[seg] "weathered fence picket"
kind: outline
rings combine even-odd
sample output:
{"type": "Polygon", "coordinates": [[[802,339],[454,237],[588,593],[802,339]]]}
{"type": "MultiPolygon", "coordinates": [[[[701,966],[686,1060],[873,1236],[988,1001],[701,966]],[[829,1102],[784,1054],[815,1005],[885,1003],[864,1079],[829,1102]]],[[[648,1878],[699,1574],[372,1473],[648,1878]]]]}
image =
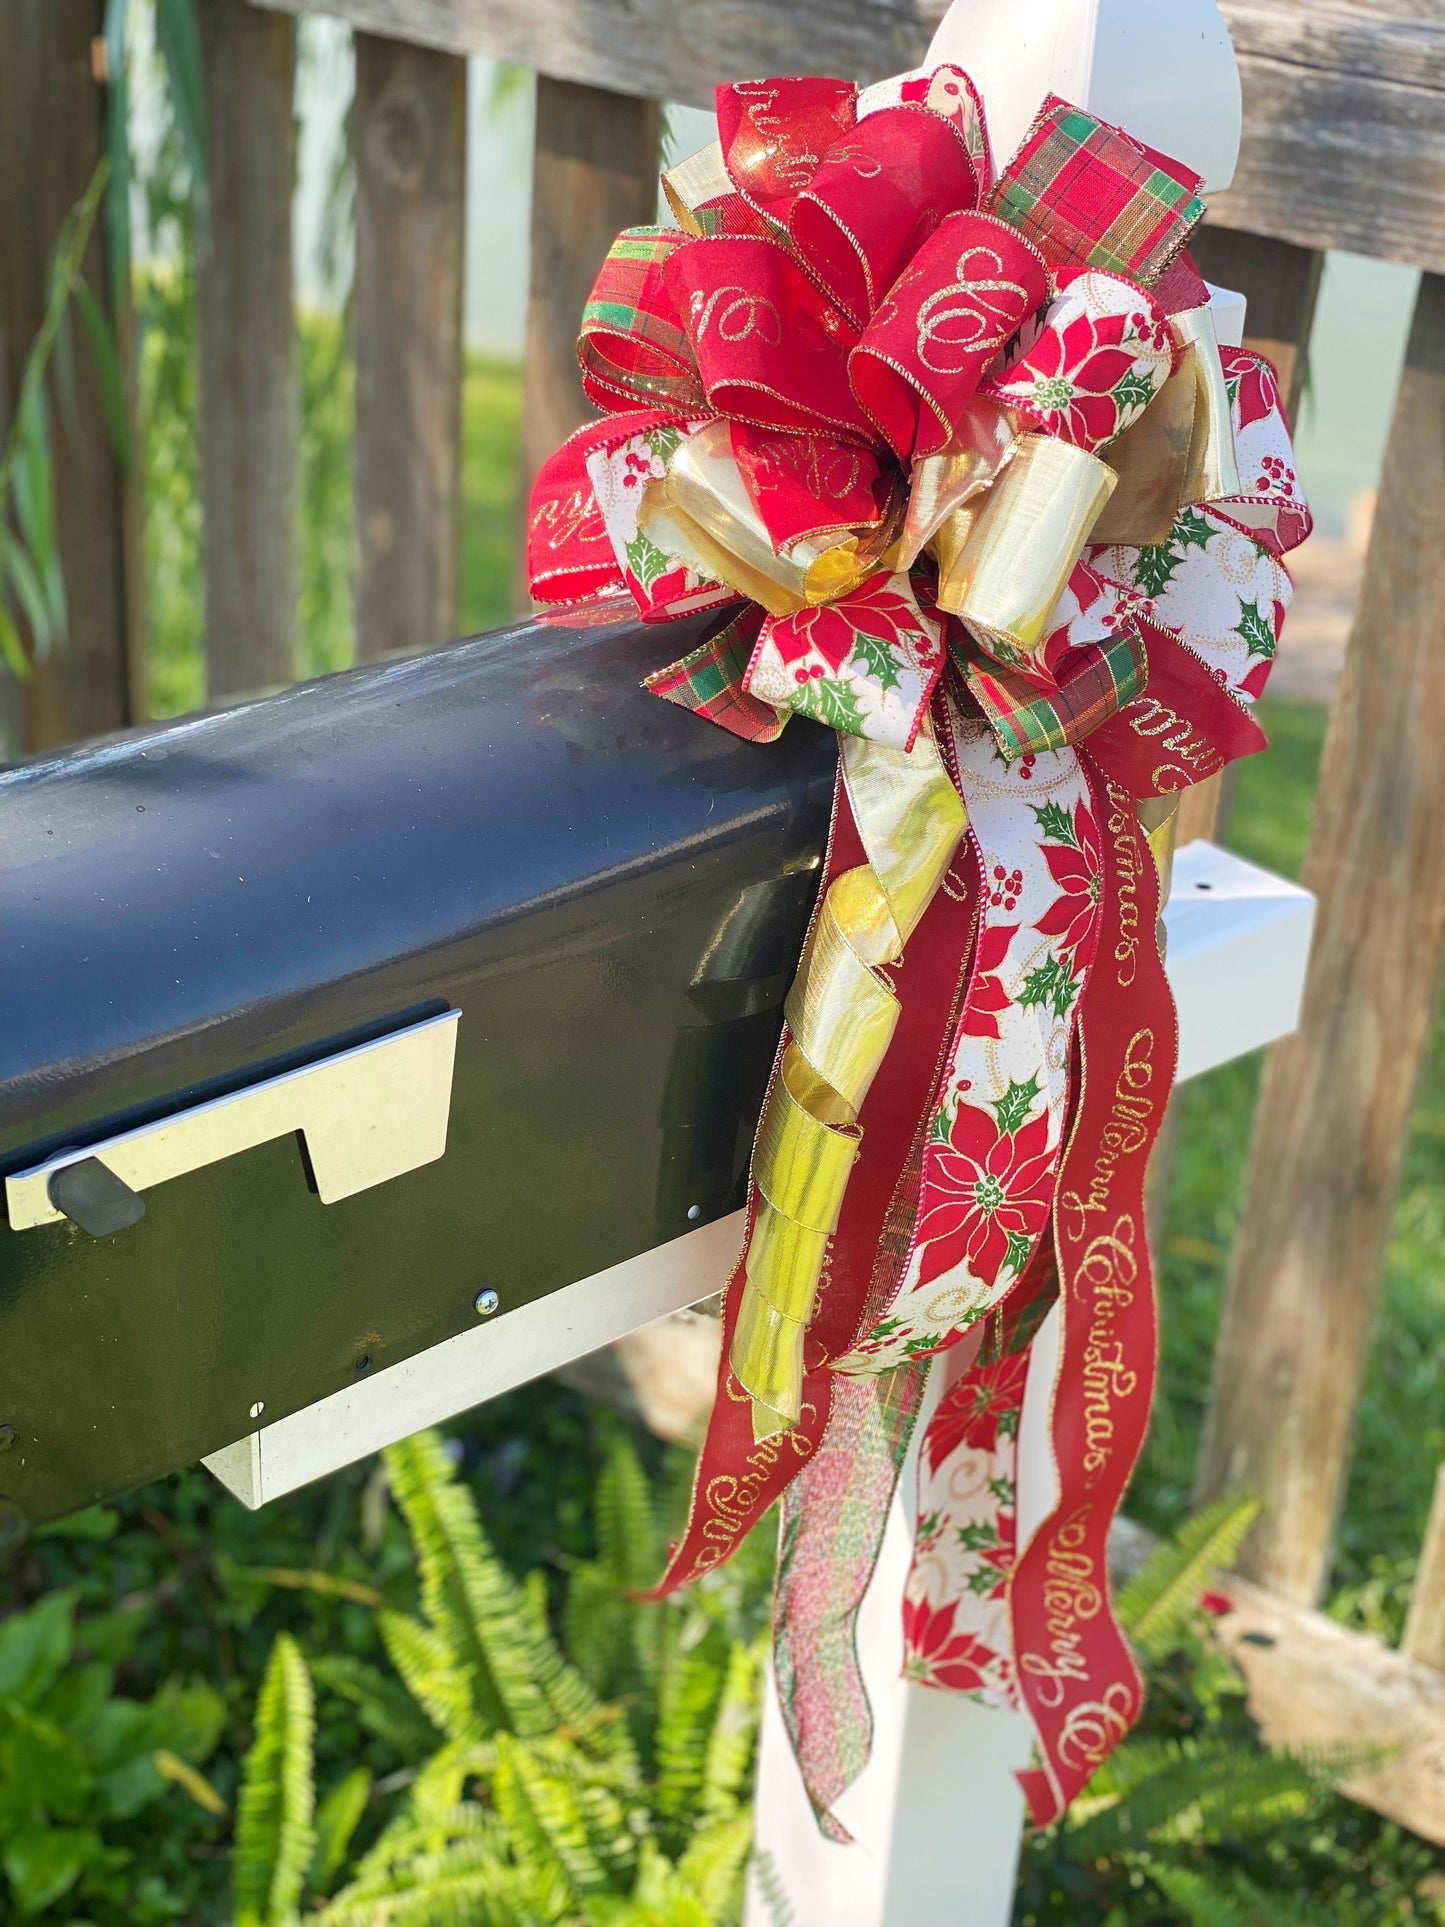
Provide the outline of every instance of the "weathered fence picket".
{"type": "Polygon", "coordinates": [[[206,160],[208,217],[198,241],[199,398],[207,689],[212,702],[285,684],[297,675],[298,558],[296,521],[299,413],[290,211],[296,170],[295,22],[260,14],[243,0],[209,0],[199,13],[206,75],[206,160]]]}
{"type": "MultiPolygon", "coordinates": [[[[52,250],[66,214],[87,190],[103,151],[104,94],[93,51],[102,9],[92,0],[57,0],[40,8],[21,0],[0,0],[0,179],[8,184],[0,220],[0,439],[7,431],[25,360],[44,311],[52,250]]],[[[140,577],[126,506],[122,470],[93,363],[85,353],[76,352],[75,420],[54,438],[59,555],[69,603],[65,647],[39,663],[27,687],[7,677],[0,715],[7,736],[22,750],[36,750],[116,729],[130,714],[128,645],[136,627],[130,601],[140,577]]],[[[85,258],[85,275],[98,300],[106,297],[109,283],[104,237],[97,226],[85,258]]]]}
{"type": "Polygon", "coordinates": [[[357,400],[355,459],[358,553],[357,608],[358,656],[367,660],[414,644],[418,636],[447,639],[456,629],[459,512],[467,87],[465,63],[450,55],[369,34],[357,34],[352,136],[356,178],[356,266],[352,308],[357,400]]]}

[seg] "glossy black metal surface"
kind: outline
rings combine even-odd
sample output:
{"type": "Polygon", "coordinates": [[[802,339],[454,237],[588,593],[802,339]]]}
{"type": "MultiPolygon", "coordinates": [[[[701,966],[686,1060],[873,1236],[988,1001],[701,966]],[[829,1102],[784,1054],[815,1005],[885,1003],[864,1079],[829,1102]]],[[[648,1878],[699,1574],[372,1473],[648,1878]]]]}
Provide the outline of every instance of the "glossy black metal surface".
{"type": "MultiPolygon", "coordinates": [[[[194,1460],[252,1429],[252,1405],[270,1422],[351,1382],[361,1359],[385,1366],[465,1329],[479,1288],[494,1286],[506,1311],[680,1234],[737,1202],[785,990],[815,893],[831,795],[832,739],[800,724],[769,748],[751,747],[640,690],[640,677],[659,662],[658,632],[579,617],[570,624],[536,623],[430,655],[325,679],[255,705],[86,749],[0,777],[0,1170],[11,1171],[452,1006],[462,1010],[448,1150],[442,1161],[331,1207],[311,1193],[291,1138],[151,1190],[143,1222],[97,1240],[70,1223],[18,1233],[0,1226],[0,1418],[18,1437],[0,1463],[0,1494],[36,1522],[194,1460]]],[[[680,652],[702,633],[678,626],[664,640],[680,652]]]]}

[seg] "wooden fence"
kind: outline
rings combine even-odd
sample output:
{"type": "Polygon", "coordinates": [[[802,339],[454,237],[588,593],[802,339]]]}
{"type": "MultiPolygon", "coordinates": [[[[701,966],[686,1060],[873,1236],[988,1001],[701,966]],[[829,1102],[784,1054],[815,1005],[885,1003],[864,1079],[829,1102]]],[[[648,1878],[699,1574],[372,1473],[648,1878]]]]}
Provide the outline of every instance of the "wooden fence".
{"type": "MultiPolygon", "coordinates": [[[[1198,253],[1209,277],[1249,296],[1252,336],[1299,391],[1324,250],[1340,247],[1425,269],[1388,452],[1362,607],[1330,726],[1304,879],[1321,904],[1301,1032],[1269,1055],[1249,1187],[1234,1255],[1199,1479],[1201,1497],[1249,1484],[1265,1497],[1265,1518],[1246,1553],[1237,1645],[1268,1723],[1283,1737],[1384,1737],[1399,1748],[1390,1764],[1358,1784],[1361,1798],[1445,1842],[1445,1500],[1436,1505],[1404,1654],[1314,1618],[1350,1457],[1352,1431],[1420,1060],[1430,1031],[1445,913],[1445,655],[1435,632],[1445,579],[1445,26],[1437,0],[1222,0],[1242,65],[1246,132],[1237,185],[1215,201],[1198,253]]],[[[355,44],[358,653],[369,658],[455,627],[465,194],[465,54],[519,61],[538,71],[524,457],[529,472],[585,414],[573,349],[580,306],[613,233],[655,210],[660,100],[708,103],[715,82],[745,73],[820,71],[875,78],[918,61],[944,0],[202,0],[210,78],[211,246],[200,268],[208,665],[213,696],[284,679],[294,662],[296,393],[289,237],[295,13],[322,10],[351,23],[355,44]]],[[[94,24],[97,0],[47,0],[54,33],[94,24]]],[[[92,103],[72,124],[82,185],[98,119],[92,103]]],[[[1197,795],[1185,834],[1209,831],[1213,798],[1197,795]]],[[[110,499],[85,512],[118,530],[123,507],[110,499]]]]}

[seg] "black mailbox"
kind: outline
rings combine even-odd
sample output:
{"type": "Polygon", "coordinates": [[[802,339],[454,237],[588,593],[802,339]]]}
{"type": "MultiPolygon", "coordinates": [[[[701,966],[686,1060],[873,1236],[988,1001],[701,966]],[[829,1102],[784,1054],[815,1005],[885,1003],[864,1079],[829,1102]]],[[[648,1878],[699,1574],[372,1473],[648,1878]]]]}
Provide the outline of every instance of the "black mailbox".
{"type": "Polygon", "coordinates": [[[642,691],[643,674],[701,639],[700,623],[650,631],[597,610],[307,684],[263,702],[92,746],[0,776],[0,1168],[7,1200],[0,1255],[0,1537],[188,1463],[476,1325],[479,1310],[507,1313],[736,1209],[787,986],[816,890],[832,792],[832,737],[801,724],[770,747],[752,747],[642,691]]]}

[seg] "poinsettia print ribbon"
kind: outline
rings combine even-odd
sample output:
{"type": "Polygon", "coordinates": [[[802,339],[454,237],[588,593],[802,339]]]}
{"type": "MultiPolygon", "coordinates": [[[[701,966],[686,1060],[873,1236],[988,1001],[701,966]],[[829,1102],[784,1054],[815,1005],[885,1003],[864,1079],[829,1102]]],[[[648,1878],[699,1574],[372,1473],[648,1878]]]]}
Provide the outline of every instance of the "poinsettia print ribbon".
{"type": "Polygon", "coordinates": [[[1309,531],[1275,379],[1259,357],[1216,345],[1205,286],[1184,251],[1203,210],[1191,171],[1064,101],[1048,100],[1013,159],[997,167],[983,103],[965,73],[948,66],[865,89],[830,79],[770,79],[718,90],[719,141],[663,177],[678,226],[630,230],[612,249],[584,315],[579,350],[585,390],[600,411],[541,471],[533,494],[528,561],[540,601],[627,596],[650,623],[715,609],[709,640],[648,679],[653,692],[758,743],[801,715],[838,732],[841,770],[823,887],[800,964],[754,1153],[746,1246],[726,1295],[724,1361],[687,1527],[660,1590],[716,1567],[776,1499],[786,1500],[774,1650],[788,1725],[820,1823],[866,1759],[870,1725],[852,1630],[933,1359],[949,1381],[923,1444],[917,1556],[904,1607],[910,1677],[1028,1708],[1041,1756],[1026,1785],[1036,1818],[1058,1814],[1138,1713],[1140,1684],[1108,1603],[1104,1540],[1144,1434],[1154,1367],[1154,1304],[1142,1209],[1143,1174],[1174,1072],[1174,1020],[1155,935],[1171,800],[1265,741],[1250,712],[1267,679],[1291,590],[1282,559],[1309,531]],[[1049,1394],[1053,1485],[1020,1508],[1015,1438],[1036,1334],[1051,1304],[1061,1336],[1049,1394]]]}

